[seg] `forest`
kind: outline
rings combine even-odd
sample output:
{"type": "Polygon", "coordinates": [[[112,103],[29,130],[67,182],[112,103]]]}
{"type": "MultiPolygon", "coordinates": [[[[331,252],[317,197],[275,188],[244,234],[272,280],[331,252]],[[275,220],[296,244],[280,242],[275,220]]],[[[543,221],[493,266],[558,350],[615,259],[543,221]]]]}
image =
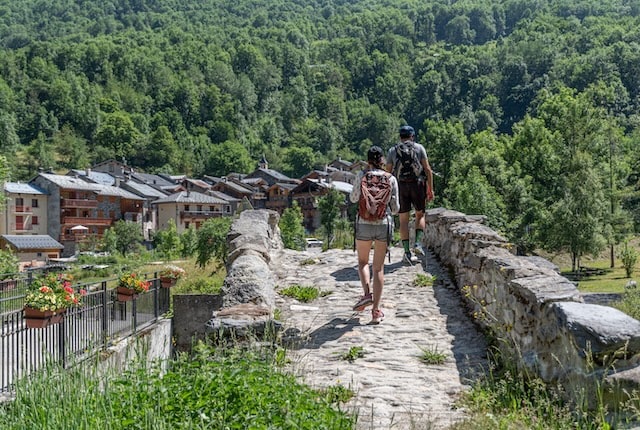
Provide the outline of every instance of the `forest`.
{"type": "Polygon", "coordinates": [[[110,0],[0,0],[0,146],[12,181],[28,181],[41,169],[83,168],[107,159],[117,159],[146,172],[220,176],[231,172],[250,173],[263,153],[273,168],[295,178],[338,157],[354,161],[362,158],[372,143],[387,149],[396,142],[399,125],[413,125],[436,173],[434,205],[487,216],[489,224],[512,240],[523,253],[539,248],[570,252],[575,259],[618,245],[640,229],[640,0],[349,0],[110,0]]]}

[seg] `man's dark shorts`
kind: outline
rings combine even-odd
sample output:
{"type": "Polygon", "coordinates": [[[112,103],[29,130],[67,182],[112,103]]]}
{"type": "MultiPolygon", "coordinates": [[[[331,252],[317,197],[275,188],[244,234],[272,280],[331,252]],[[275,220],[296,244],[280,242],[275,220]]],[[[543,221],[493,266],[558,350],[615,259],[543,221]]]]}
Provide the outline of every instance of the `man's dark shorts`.
{"type": "Polygon", "coordinates": [[[416,210],[414,211],[424,212],[426,203],[425,202],[425,183],[422,181],[414,181],[408,182],[398,181],[399,193],[399,205],[400,203],[399,213],[405,213],[410,211],[412,206],[416,210]]]}

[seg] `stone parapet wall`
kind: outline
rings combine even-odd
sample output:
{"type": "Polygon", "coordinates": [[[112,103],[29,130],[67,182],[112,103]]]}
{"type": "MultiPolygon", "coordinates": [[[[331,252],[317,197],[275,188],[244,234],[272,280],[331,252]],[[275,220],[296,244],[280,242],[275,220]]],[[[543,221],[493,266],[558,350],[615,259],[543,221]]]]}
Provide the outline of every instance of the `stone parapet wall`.
{"type": "Polygon", "coordinates": [[[635,374],[640,350],[640,322],[611,307],[584,303],[581,294],[572,282],[560,275],[557,267],[543,258],[514,255],[514,246],[484,223],[484,216],[469,216],[459,212],[438,208],[426,212],[425,242],[439,257],[442,264],[448,267],[477,321],[495,339],[502,352],[522,368],[532,372],[548,382],[559,382],[568,386],[582,387],[598,380],[624,380],[626,386],[638,386],[635,377],[622,377],[623,374],[635,374]]]}

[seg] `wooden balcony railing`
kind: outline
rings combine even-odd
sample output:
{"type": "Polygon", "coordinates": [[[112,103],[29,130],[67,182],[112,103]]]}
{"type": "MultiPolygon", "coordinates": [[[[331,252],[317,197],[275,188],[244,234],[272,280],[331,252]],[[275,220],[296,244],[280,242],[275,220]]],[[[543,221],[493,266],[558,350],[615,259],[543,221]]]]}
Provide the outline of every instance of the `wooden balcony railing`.
{"type": "Polygon", "coordinates": [[[61,200],[61,208],[95,208],[99,205],[97,200],[79,199],[65,199],[67,198],[61,200]]]}
{"type": "Polygon", "coordinates": [[[29,206],[20,205],[16,205],[15,208],[15,212],[18,213],[32,213],[32,208],[29,206]]]}
{"type": "Polygon", "coordinates": [[[99,226],[109,226],[112,224],[113,220],[109,218],[84,217],[64,217],[62,220],[62,224],[69,225],[99,226]]]}
{"type": "Polygon", "coordinates": [[[219,217],[223,215],[223,211],[180,211],[180,218],[202,219],[206,219],[215,217],[219,217]]]}

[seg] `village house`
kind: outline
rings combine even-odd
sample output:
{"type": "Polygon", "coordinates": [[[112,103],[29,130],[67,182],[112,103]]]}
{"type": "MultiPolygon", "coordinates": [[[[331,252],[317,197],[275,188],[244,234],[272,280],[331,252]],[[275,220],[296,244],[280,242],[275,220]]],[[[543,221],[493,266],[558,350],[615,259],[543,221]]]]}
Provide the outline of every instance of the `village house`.
{"type": "Polygon", "coordinates": [[[50,260],[60,258],[64,246],[48,235],[16,235],[4,234],[0,236],[0,246],[3,250],[7,247],[16,255],[19,261],[20,271],[28,267],[38,267],[46,265],[50,260]]]}
{"type": "Polygon", "coordinates": [[[335,189],[341,192],[344,197],[344,202],[340,208],[341,216],[346,217],[349,204],[349,195],[353,187],[351,184],[345,182],[320,179],[314,179],[308,178],[304,180],[291,191],[292,200],[297,202],[302,212],[304,226],[307,231],[312,232],[316,230],[320,225],[320,213],[318,207],[318,200],[327,194],[331,189],[335,189]]]}
{"type": "Polygon", "coordinates": [[[100,239],[106,230],[117,220],[125,220],[142,224],[143,198],[118,187],[92,183],[76,177],[46,173],[39,173],[30,183],[46,191],[49,195],[47,207],[48,214],[47,227],[47,233],[65,246],[63,256],[73,255],[78,249],[79,243],[100,239]]]}
{"type": "Polygon", "coordinates": [[[170,220],[174,220],[178,233],[180,234],[187,230],[191,225],[198,229],[207,220],[211,218],[232,215],[231,206],[227,201],[203,193],[186,191],[181,191],[156,200],[151,204],[156,208],[158,219],[158,229],[163,230],[168,228],[170,224],[170,220]]]}
{"type": "Polygon", "coordinates": [[[4,185],[4,195],[5,199],[4,208],[0,213],[0,234],[17,235],[43,235],[47,234],[48,213],[47,209],[48,193],[44,190],[32,184],[12,182],[6,182],[4,185]]]}

